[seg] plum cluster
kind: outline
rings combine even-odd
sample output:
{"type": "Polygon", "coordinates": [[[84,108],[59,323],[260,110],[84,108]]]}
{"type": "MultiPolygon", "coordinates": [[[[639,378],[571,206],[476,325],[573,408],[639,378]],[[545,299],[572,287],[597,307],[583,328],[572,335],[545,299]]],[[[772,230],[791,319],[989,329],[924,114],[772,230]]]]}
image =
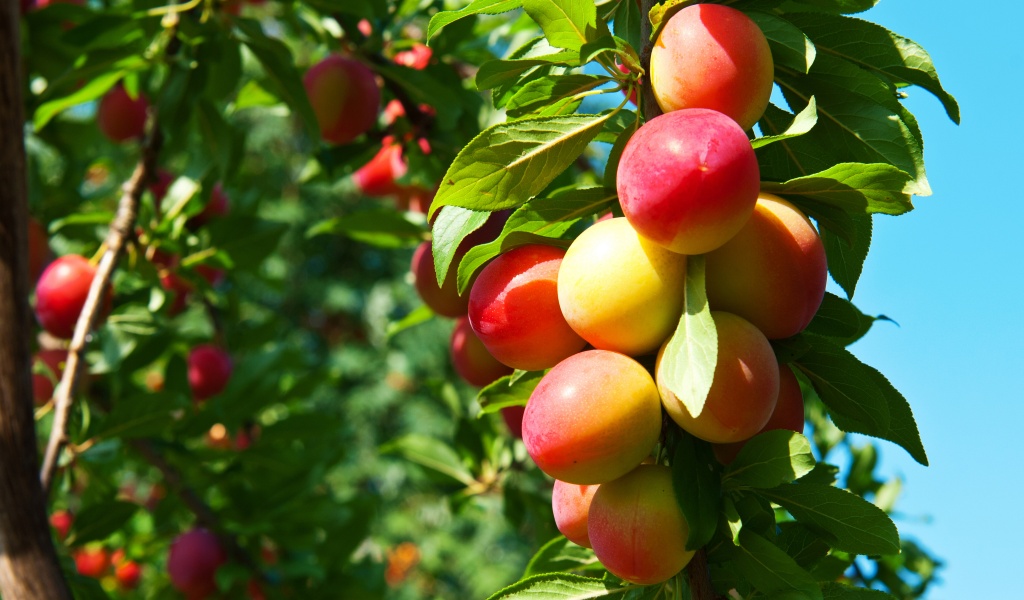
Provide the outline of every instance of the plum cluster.
{"type": "Polygon", "coordinates": [[[521,427],[526,450],[542,471],[554,478],[553,511],[558,528],[573,542],[593,548],[598,559],[617,577],[640,584],[662,583],[685,567],[694,552],[685,548],[688,526],[676,500],[670,469],[651,456],[663,432],[663,412],[688,434],[715,445],[719,461],[729,463],[746,440],[769,428],[803,429],[803,403],[798,382],[788,366],[779,364],[769,340],[794,336],[807,326],[823,299],[827,270],[824,248],[813,223],[787,200],[760,192],[759,165],[746,132],[765,111],[773,80],[773,63],[767,41],[757,25],[741,12],[721,5],[703,4],[686,7],[671,17],[655,42],[650,73],[654,94],[664,114],[648,120],[626,144],[617,169],[617,190],[624,218],[604,217],[580,234],[567,250],[543,245],[519,246],[499,256],[481,270],[468,295],[468,324],[488,353],[509,369],[548,370],[530,396],[521,427]],[[684,309],[688,256],[704,255],[706,291],[718,338],[718,356],[710,391],[698,415],[686,408],[701,399],[678,398],[657,373],[684,309]]]}

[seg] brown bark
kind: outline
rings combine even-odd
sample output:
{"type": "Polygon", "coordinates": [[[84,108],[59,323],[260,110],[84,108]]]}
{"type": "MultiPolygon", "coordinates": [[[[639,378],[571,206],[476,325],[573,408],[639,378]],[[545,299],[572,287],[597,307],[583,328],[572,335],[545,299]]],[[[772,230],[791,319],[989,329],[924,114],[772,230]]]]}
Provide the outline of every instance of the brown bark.
{"type": "Polygon", "coordinates": [[[641,65],[646,74],[641,81],[642,90],[641,109],[643,117],[648,121],[662,114],[661,110],[654,96],[651,84],[650,65],[651,53],[654,45],[651,37],[653,30],[649,17],[650,10],[659,0],[641,0],[641,39],[645,42],[640,54],[641,65]]]}
{"type": "Polygon", "coordinates": [[[70,599],[71,595],[64,580],[50,534],[45,501],[38,477],[38,459],[31,387],[30,336],[33,319],[28,302],[29,289],[27,224],[28,218],[21,85],[19,18],[17,1],[0,1],[0,594],[6,600],[33,600],[70,599]]]}

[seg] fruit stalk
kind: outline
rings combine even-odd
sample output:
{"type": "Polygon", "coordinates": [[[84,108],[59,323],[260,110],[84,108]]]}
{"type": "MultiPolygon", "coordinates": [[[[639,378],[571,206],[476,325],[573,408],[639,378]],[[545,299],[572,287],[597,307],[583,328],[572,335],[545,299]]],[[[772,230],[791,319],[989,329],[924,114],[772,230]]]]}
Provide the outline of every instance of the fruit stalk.
{"type": "Polygon", "coordinates": [[[155,115],[151,115],[148,127],[148,137],[139,160],[131,177],[125,184],[115,217],[111,224],[104,244],[106,249],[101,256],[87,299],[75,328],[69,348],[64,372],[54,398],[54,419],[39,476],[45,495],[49,492],[56,470],[60,453],[68,441],[67,429],[73,395],[81,376],[82,365],[81,358],[84,352],[89,334],[94,327],[101,311],[117,263],[127,242],[133,234],[141,197],[146,188],[155,177],[157,170],[157,161],[163,139],[156,121],[155,115]]]}

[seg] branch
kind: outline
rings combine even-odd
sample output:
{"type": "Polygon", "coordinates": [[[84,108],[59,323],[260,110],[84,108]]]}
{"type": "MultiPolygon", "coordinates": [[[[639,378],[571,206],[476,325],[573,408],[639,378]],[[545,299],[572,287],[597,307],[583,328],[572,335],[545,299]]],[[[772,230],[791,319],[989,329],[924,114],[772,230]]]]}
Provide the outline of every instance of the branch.
{"type": "Polygon", "coordinates": [[[694,555],[686,569],[692,600],[715,600],[720,597],[715,593],[711,580],[707,559],[706,549],[702,547],[694,555]]]}
{"type": "Polygon", "coordinates": [[[651,9],[656,4],[658,0],[641,0],[641,38],[645,43],[640,55],[641,64],[645,74],[641,80],[641,100],[642,104],[641,109],[644,118],[648,121],[663,114],[654,96],[651,82],[650,63],[653,46],[652,36],[653,30],[649,15],[651,9]]]}
{"type": "Polygon", "coordinates": [[[219,519],[216,514],[183,479],[179,471],[171,465],[149,440],[130,440],[130,445],[143,456],[146,460],[160,471],[167,484],[173,488],[186,506],[196,517],[199,524],[216,533],[219,539],[235,562],[243,565],[252,571],[257,576],[263,579],[263,574],[258,565],[238,543],[234,536],[224,534],[219,519]]]}
{"type": "Polygon", "coordinates": [[[90,331],[94,328],[112,278],[114,270],[127,242],[133,234],[142,193],[156,172],[156,164],[163,139],[155,116],[151,116],[148,129],[149,135],[141,156],[130,179],[124,186],[115,217],[111,224],[104,244],[106,249],[101,258],[68,349],[65,369],[54,399],[54,419],[45,453],[40,476],[44,494],[48,494],[57,468],[60,453],[68,441],[67,427],[74,393],[83,374],[82,357],[87,344],[90,331]]]}

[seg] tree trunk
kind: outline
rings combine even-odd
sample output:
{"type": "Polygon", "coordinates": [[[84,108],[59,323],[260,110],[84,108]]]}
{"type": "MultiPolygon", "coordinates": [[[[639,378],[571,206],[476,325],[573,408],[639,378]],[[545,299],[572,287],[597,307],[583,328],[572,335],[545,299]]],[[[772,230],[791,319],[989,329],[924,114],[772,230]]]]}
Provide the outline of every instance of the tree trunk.
{"type": "Polygon", "coordinates": [[[2,0],[0,4],[0,593],[4,600],[31,600],[72,599],[64,580],[50,534],[45,501],[38,475],[38,456],[31,388],[30,338],[33,318],[28,303],[29,292],[27,223],[28,217],[25,170],[24,131],[21,90],[20,40],[18,1],[2,0]]]}

